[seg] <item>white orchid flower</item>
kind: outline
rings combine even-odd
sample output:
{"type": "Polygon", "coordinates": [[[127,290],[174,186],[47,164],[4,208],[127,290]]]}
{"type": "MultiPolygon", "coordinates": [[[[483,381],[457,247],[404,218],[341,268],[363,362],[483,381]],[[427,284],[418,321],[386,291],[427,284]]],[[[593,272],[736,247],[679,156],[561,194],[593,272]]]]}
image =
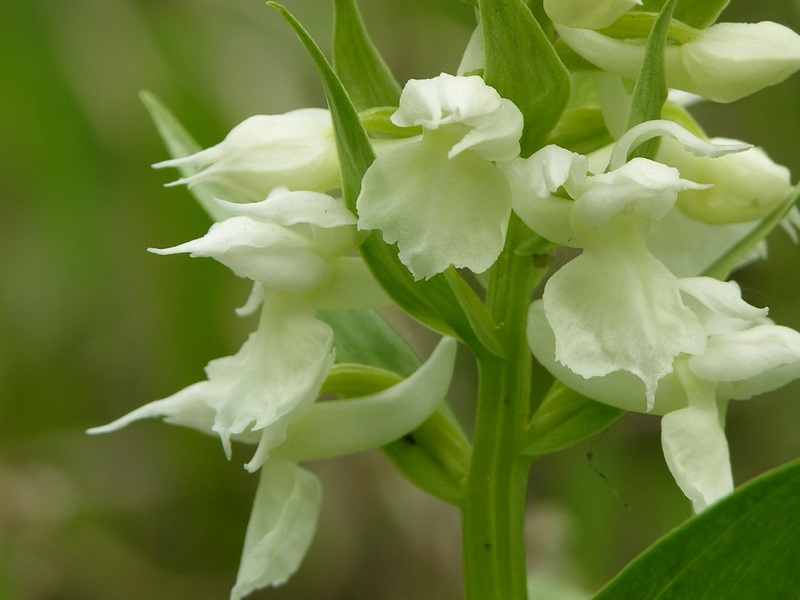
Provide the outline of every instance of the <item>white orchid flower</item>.
{"type": "Polygon", "coordinates": [[[492,265],[502,250],[511,209],[510,189],[504,175],[494,162],[510,160],[518,155],[523,122],[519,109],[476,76],[460,77],[442,74],[432,79],[409,81],[404,88],[397,111],[390,119],[400,127],[423,126],[423,135],[418,141],[406,144],[379,156],[366,172],[357,204],[359,229],[379,229],[387,243],[398,243],[400,259],[417,279],[429,278],[452,265],[481,273],[492,265]]]}
{"type": "Polygon", "coordinates": [[[329,326],[315,317],[316,308],[357,308],[386,304],[386,297],[358,258],[343,256],[361,239],[355,228],[355,218],[340,200],[316,192],[292,192],[279,187],[264,201],[251,204],[220,203],[235,216],[212,225],[205,237],[155,253],[163,254],[185,253],[216,258],[240,276],[254,280],[256,291],[246,307],[252,311],[260,301],[264,303],[258,328],[235,355],[211,361],[206,368],[207,380],[192,385],[167,398],[146,405],[104,427],[93,429],[95,433],[112,431],[141,418],[163,417],[170,422],[210,431],[219,436],[229,457],[231,439],[247,433],[257,433],[260,440],[256,454],[246,467],[252,471],[257,470],[275,446],[283,442],[287,425],[313,402],[333,362],[333,332],[329,326]]]}
{"type": "Polygon", "coordinates": [[[632,373],[644,381],[649,407],[653,405],[659,380],[672,371],[674,359],[682,353],[694,354],[703,351],[706,339],[698,318],[682,303],[676,277],[648,250],[647,239],[651,224],[667,216],[681,191],[706,187],[681,178],[678,170],[640,157],[625,163],[630,148],[654,135],[672,134],[697,153],[721,153],[742,150],[743,146],[712,146],[669,121],[653,121],[634,127],[619,140],[611,155],[608,173],[589,175],[587,158],[555,146],[547,146],[530,157],[512,162],[507,169],[514,193],[514,210],[529,227],[549,240],[584,251],[557,271],[546,284],[543,297],[544,311],[554,333],[556,360],[581,377],[598,377],[621,370],[632,373]],[[562,186],[572,200],[553,195],[562,186]]]}
{"type": "MultiPolygon", "coordinates": [[[[754,24],[734,23],[718,23],[703,31],[698,31],[695,39],[679,45],[667,45],[665,53],[666,80],[668,86],[700,95],[715,102],[732,102],[766,87],[781,82],[800,69],[800,36],[790,29],[774,22],[762,22],[754,24]]],[[[633,79],[637,77],[644,58],[645,50],[644,40],[615,39],[589,29],[579,29],[556,24],[559,35],[576,53],[605,71],[633,79]]]]}
{"type": "MultiPolygon", "coordinates": [[[[321,500],[321,487],[315,475],[297,465],[297,461],[337,457],[388,444],[416,428],[440,405],[446,394],[453,371],[457,344],[452,338],[444,338],[429,358],[411,377],[381,392],[364,397],[315,403],[293,422],[286,441],[261,468],[261,477],[248,526],[237,580],[231,594],[231,600],[239,600],[258,588],[282,585],[299,567],[312,541],[321,500]]],[[[253,436],[244,435],[241,441],[255,441],[253,436]]]]}
{"type": "Polygon", "coordinates": [[[534,302],[530,310],[528,339],[535,356],[552,374],[577,391],[593,399],[627,410],[662,415],[662,445],[666,461],[677,483],[692,502],[695,511],[700,512],[732,491],[733,485],[727,441],[724,432],[725,412],[729,399],[743,400],[780,387],[800,376],[800,332],[773,324],[766,316],[767,310],[754,307],[742,300],[739,287],[734,282],[723,282],[705,277],[679,279],[679,287],[684,303],[701,322],[707,339],[704,350],[693,355],[683,354],[676,358],[673,373],[660,380],[654,403],[650,406],[644,385],[630,373],[618,371],[599,377],[586,378],[575,373],[558,362],[555,356],[556,340],[541,301],[534,302]]]}
{"type": "Polygon", "coordinates": [[[216,145],[189,156],[156,163],[155,168],[173,167],[198,169],[193,175],[179,179],[167,185],[192,185],[203,182],[215,182],[231,189],[250,201],[261,201],[276,187],[283,186],[293,190],[306,190],[325,192],[340,187],[340,172],[330,113],[324,109],[311,108],[295,110],[281,115],[257,115],[247,119],[232,129],[223,141],[216,145]]]}

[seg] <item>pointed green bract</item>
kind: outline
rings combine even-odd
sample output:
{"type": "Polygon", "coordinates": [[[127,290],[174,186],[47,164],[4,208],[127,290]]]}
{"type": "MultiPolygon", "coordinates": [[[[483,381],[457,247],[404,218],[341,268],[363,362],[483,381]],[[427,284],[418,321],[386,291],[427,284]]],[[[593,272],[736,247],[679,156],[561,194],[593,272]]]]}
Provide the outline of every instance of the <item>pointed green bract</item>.
{"type": "MultiPolygon", "coordinates": [[[[667,91],[664,59],[668,33],[673,11],[677,0],[668,0],[655,22],[649,37],[643,63],[635,84],[627,117],[626,130],[646,121],[660,119],[663,106],[667,98],[667,91]]],[[[658,148],[658,138],[642,144],[632,152],[632,157],[653,158],[658,148]]]]}
{"type": "Polygon", "coordinates": [[[525,434],[525,444],[521,452],[526,456],[533,457],[542,456],[566,448],[603,431],[627,413],[623,410],[591,400],[569,388],[561,382],[556,382],[552,387],[533,416],[525,434]]]}
{"type": "MultiPolygon", "coordinates": [[[[140,96],[156,126],[172,158],[180,158],[194,154],[202,150],[201,146],[197,143],[183,126],[165,106],[152,94],[146,91],[141,91],[140,96]]],[[[191,187],[189,191],[211,218],[217,222],[231,215],[215,201],[215,197],[230,197],[230,193],[213,183],[202,183],[191,187]]],[[[195,173],[196,169],[192,167],[181,167],[179,170],[182,176],[187,177],[195,173]]]]}
{"type": "Polygon", "coordinates": [[[762,240],[777,226],[800,199],[800,184],[792,190],[785,202],[778,206],[756,227],[736,243],[733,247],[701,274],[719,279],[726,279],[735,268],[742,263],[755,247],[762,240]]]}
{"type": "Polygon", "coordinates": [[[520,0],[480,0],[479,7],[486,58],[484,79],[504,97],[514,102],[524,115],[525,125],[520,143],[523,157],[530,155],[544,144],[545,138],[556,124],[569,99],[570,87],[569,74],[557,54],[552,44],[527,6],[520,0]]]}
{"type": "Polygon", "coordinates": [[[334,0],[333,61],[335,70],[345,87],[356,108],[362,110],[382,106],[396,106],[400,95],[400,86],[397,82],[370,39],[365,29],[355,0],[334,0]]]}
{"type": "Polygon", "coordinates": [[[642,599],[681,600],[688,598],[795,598],[800,587],[800,572],[796,568],[800,561],[800,493],[800,462],[794,462],[757,479],[678,528],[642,554],[595,596],[595,600],[638,600],[642,599]]]}

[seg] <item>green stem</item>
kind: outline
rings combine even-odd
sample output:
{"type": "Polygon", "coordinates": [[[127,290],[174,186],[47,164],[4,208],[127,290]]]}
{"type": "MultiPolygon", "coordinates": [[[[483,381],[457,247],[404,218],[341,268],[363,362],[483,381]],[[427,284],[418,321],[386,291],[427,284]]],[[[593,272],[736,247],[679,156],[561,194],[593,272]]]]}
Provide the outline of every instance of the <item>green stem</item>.
{"type": "Polygon", "coordinates": [[[466,594],[467,600],[523,600],[527,598],[524,524],[526,491],[529,460],[519,455],[519,444],[529,414],[531,361],[525,334],[528,307],[535,280],[530,256],[516,256],[513,251],[522,238],[524,226],[512,215],[506,247],[494,269],[487,296],[487,305],[498,326],[498,337],[505,346],[507,359],[490,356],[478,358],[479,391],[472,457],[462,512],[463,549],[466,594]]]}

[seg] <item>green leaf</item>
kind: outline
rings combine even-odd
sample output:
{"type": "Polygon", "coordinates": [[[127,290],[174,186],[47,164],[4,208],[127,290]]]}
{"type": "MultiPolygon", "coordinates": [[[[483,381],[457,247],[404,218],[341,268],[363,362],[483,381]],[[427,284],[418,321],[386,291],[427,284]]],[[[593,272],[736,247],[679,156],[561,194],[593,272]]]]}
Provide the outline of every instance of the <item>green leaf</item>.
{"type": "MultiPolygon", "coordinates": [[[[484,348],[471,328],[469,321],[441,274],[426,281],[415,281],[406,267],[398,260],[396,248],[383,242],[379,231],[374,231],[358,248],[374,276],[395,302],[409,314],[430,327],[446,335],[459,338],[477,352],[485,352],[484,348]]],[[[342,174],[344,201],[354,213],[357,198],[360,192],[362,178],[375,156],[357,112],[339,79],[316,44],[304,28],[288,10],[273,1],[267,4],[280,11],[297,35],[317,67],[331,112],[342,174]]]]}
{"type": "Polygon", "coordinates": [[[704,271],[702,275],[722,280],[726,279],[731,272],[748,256],[758,243],[766,237],[782,220],[800,199],[800,183],[792,191],[783,203],[775,208],[772,212],[763,219],[760,224],[751,231],[715,262],[704,271]]]}
{"type": "MultiPolygon", "coordinates": [[[[198,152],[203,149],[192,137],[183,126],[163,104],[151,92],[141,91],[140,96],[157,128],[166,146],[171,158],[181,158],[198,152]]],[[[230,191],[214,183],[205,182],[190,186],[189,191],[192,195],[213,220],[218,221],[226,218],[231,215],[215,202],[214,197],[221,197],[235,201],[230,191]]],[[[196,168],[187,166],[179,168],[180,175],[187,177],[197,172],[196,168]]]]}
{"type": "Polygon", "coordinates": [[[392,74],[368,36],[363,23],[355,0],[334,0],[333,60],[335,70],[349,94],[356,108],[360,110],[382,106],[396,106],[400,95],[400,86],[392,74]]]}
{"type": "Polygon", "coordinates": [[[494,355],[503,358],[505,357],[505,350],[495,334],[497,326],[487,308],[469,285],[452,265],[444,273],[445,279],[468,318],[473,331],[484,346],[494,355]]]}
{"type": "Polygon", "coordinates": [[[459,505],[462,501],[471,455],[471,447],[463,433],[446,411],[439,410],[414,431],[395,442],[382,447],[382,451],[403,475],[422,490],[448,503],[459,505]]]}
{"type": "Polygon", "coordinates": [[[543,456],[568,447],[603,431],[627,413],[623,410],[594,401],[569,388],[560,382],[556,381],[534,414],[525,432],[525,444],[521,452],[526,456],[533,457],[543,456]]]}
{"type": "Polygon", "coordinates": [[[348,363],[360,363],[387,370],[406,376],[411,375],[421,364],[420,359],[404,340],[378,313],[371,309],[345,311],[319,311],[318,317],[333,328],[337,362],[348,363]]]}
{"type": "Polygon", "coordinates": [[[800,462],[794,462],[755,480],[698,516],[685,523],[646,551],[631,563],[609,584],[595,596],[595,600],[701,600],[765,598],[769,599],[798,598],[800,592],[800,509],[800,462]]]}
{"type": "MultiPolygon", "coordinates": [[[[667,98],[667,91],[665,69],[665,52],[668,33],[673,11],[677,0],[668,0],[655,22],[647,43],[643,62],[634,87],[626,122],[626,130],[646,121],[660,119],[662,108],[667,98]]],[[[650,158],[654,157],[658,147],[657,137],[640,145],[632,152],[632,156],[650,158]]]]}
{"type": "Polygon", "coordinates": [[[479,7],[486,59],[484,80],[503,96],[516,104],[524,116],[524,128],[521,140],[522,157],[530,155],[544,144],[547,135],[555,126],[569,99],[570,91],[570,81],[569,74],[542,28],[529,9],[521,0],[480,0],[479,7]]]}
{"type": "Polygon", "coordinates": [[[550,133],[546,140],[548,144],[554,144],[580,154],[587,154],[614,142],[606,126],[602,112],[599,108],[579,108],[566,111],[555,127],[550,133]]]}
{"type": "Polygon", "coordinates": [[[365,130],[370,133],[375,133],[396,138],[402,138],[422,135],[422,126],[404,127],[400,127],[391,122],[390,118],[397,110],[396,106],[390,107],[376,107],[361,111],[359,115],[360,120],[365,130]]]}

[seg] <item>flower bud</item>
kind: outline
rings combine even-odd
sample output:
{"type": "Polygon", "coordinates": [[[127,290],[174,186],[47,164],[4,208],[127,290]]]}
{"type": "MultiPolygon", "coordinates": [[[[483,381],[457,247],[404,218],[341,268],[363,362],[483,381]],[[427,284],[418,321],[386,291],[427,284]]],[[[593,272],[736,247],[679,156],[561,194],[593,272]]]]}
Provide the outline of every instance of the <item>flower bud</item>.
{"type": "Polygon", "coordinates": [[[339,167],[330,115],[327,110],[311,108],[298,110],[281,115],[261,115],[250,117],[234,128],[219,144],[189,156],[157,163],[153,167],[191,167],[200,169],[195,174],[180,179],[168,185],[192,184],[203,182],[215,182],[229,188],[250,201],[262,201],[276,186],[283,186],[291,190],[325,192],[340,186],[339,167]]]}
{"type": "Polygon", "coordinates": [[[633,6],[642,4],[641,0],[544,0],[544,8],[547,14],[554,22],[571,27],[587,29],[599,29],[609,26],[633,6]]]}
{"type": "MultiPolygon", "coordinates": [[[[669,87],[695,93],[715,102],[732,102],[768,86],[781,82],[800,68],[800,36],[788,28],[773,22],[762,22],[754,24],[732,23],[719,23],[700,33],[697,39],[681,45],[668,45],[665,52],[666,81],[669,87]]],[[[623,40],[611,38],[587,29],[575,29],[556,24],[559,35],[574,51],[603,70],[632,79],[637,78],[645,53],[644,40],[623,40]]]]}
{"type": "MultiPolygon", "coordinates": [[[[715,158],[694,155],[686,151],[681,143],[671,138],[663,138],[656,159],[678,169],[682,177],[698,183],[713,185],[707,189],[686,189],[679,194],[677,204],[680,210],[689,217],[710,224],[726,224],[747,222],[762,218],[787,196],[791,189],[790,173],[787,168],[772,161],[761,148],[754,147],[740,153],[728,154],[715,158]]],[[[715,143],[736,143],[736,140],[717,138],[710,140],[715,143]]]]}

